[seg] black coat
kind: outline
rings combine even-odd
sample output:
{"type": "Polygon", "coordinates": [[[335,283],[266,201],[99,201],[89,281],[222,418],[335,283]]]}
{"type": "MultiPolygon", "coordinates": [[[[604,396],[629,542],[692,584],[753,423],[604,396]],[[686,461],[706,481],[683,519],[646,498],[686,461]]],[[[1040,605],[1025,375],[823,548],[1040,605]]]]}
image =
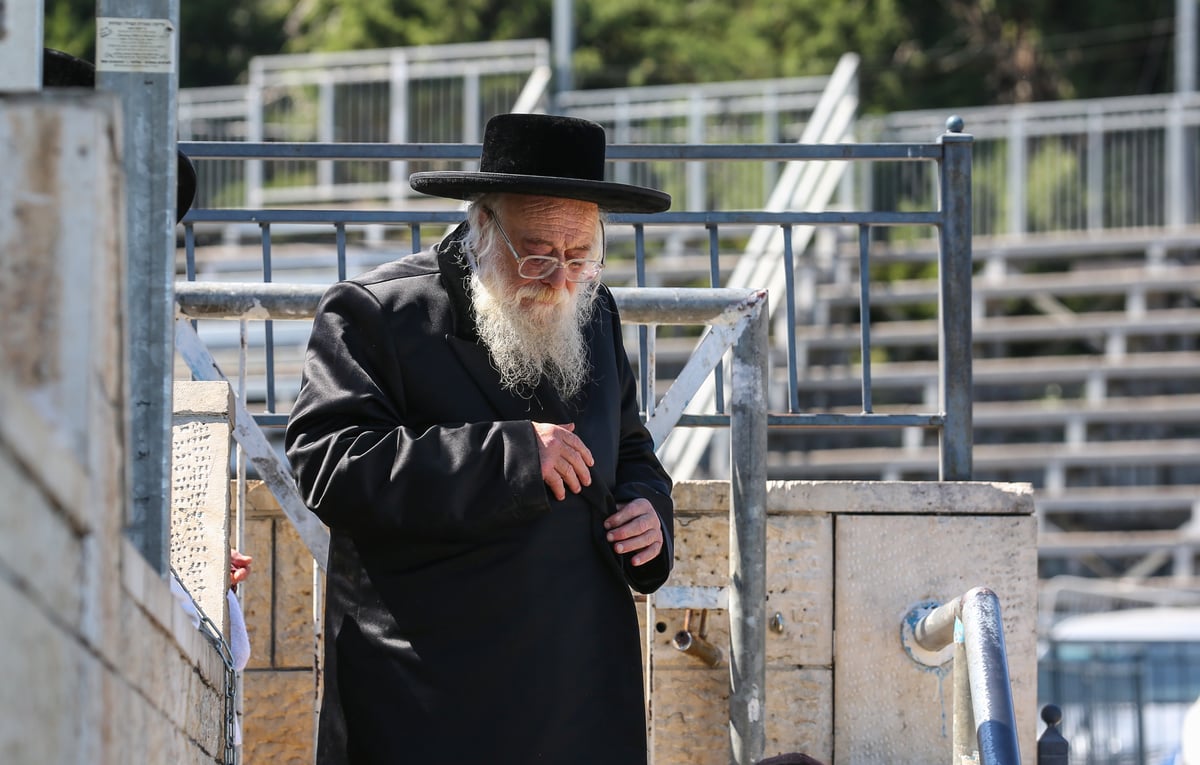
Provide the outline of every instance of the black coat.
{"type": "Polygon", "coordinates": [[[325,613],[325,680],[317,759],[320,764],[480,763],[615,765],[646,762],[640,634],[629,586],[646,593],[659,588],[670,571],[673,541],[671,486],[639,417],[633,376],[623,348],[615,303],[603,286],[588,334],[592,381],[567,403],[544,383],[527,399],[503,391],[471,317],[459,249],[465,226],[430,252],[411,256],[330,288],[320,304],[307,354],[305,376],[286,434],[287,453],[306,503],[332,530],[325,613]],[[532,421],[571,423],[593,454],[592,486],[557,502],[543,484],[532,421]],[[621,500],[650,499],[663,523],[665,546],[656,560],[636,568],[605,543],[602,522],[621,500]]]}

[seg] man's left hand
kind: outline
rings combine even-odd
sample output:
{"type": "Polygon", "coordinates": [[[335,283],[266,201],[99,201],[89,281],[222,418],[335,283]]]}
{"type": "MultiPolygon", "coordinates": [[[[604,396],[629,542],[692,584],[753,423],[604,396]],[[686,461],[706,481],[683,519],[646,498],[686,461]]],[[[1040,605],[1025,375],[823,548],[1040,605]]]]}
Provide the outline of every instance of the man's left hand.
{"type": "Polygon", "coordinates": [[[664,543],[660,520],[651,503],[647,499],[640,498],[624,503],[617,503],[618,511],[604,521],[604,526],[607,531],[606,538],[618,554],[636,552],[631,561],[634,566],[644,565],[659,555],[663,548],[664,543]]]}

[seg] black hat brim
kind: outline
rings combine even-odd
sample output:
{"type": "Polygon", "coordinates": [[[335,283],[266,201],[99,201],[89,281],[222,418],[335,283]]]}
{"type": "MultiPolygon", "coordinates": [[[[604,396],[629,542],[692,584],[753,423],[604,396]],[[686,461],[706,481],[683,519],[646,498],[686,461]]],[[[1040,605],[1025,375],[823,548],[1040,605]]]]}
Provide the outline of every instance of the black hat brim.
{"type": "Polygon", "coordinates": [[[559,197],[594,202],[602,211],[622,213],[657,213],[669,209],[671,202],[670,194],[650,188],[614,182],[555,177],[482,172],[444,171],[416,173],[410,176],[410,184],[415,191],[430,195],[456,199],[469,200],[488,193],[509,193],[559,197]]]}

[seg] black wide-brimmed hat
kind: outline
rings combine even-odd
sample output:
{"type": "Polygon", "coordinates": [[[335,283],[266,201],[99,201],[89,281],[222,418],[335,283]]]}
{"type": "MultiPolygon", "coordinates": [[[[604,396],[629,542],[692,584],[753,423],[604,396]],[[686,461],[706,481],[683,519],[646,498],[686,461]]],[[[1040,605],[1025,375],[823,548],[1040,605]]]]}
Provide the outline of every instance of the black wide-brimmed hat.
{"type": "Polygon", "coordinates": [[[594,202],[603,210],[613,212],[653,213],[669,209],[671,196],[654,188],[604,181],[605,133],[601,125],[582,119],[552,115],[504,114],[491,118],[485,127],[479,172],[453,171],[415,173],[409,177],[413,190],[430,195],[467,200],[489,193],[512,193],[559,197],[594,202]]]}

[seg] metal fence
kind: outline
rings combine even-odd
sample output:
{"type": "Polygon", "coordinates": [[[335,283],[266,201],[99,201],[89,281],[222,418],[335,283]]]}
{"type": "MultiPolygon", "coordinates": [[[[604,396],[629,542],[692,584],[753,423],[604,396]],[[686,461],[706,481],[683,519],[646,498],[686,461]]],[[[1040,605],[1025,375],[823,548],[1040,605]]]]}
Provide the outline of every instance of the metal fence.
{"type": "MultiPolygon", "coordinates": [[[[304,142],[478,142],[487,117],[502,112],[530,110],[539,103],[549,78],[549,45],[544,39],[457,45],[427,46],[333,53],[255,57],[251,60],[247,86],[186,89],[179,94],[179,128],[181,140],[304,142]]],[[[406,179],[412,171],[439,169],[437,165],[365,162],[332,163],[297,157],[270,163],[228,159],[203,163],[196,203],[204,207],[233,207],[376,200],[395,202],[411,194],[406,179]]]]}
{"type": "Polygon", "coordinates": [[[1184,715],[1200,696],[1200,642],[1055,642],[1051,642],[1039,663],[1039,695],[1060,706],[1063,711],[1062,734],[1070,741],[1073,765],[1158,765],[1172,761],[1180,746],[1184,715]]]}
{"type": "MultiPolygon", "coordinates": [[[[970,127],[976,141],[973,172],[974,232],[982,236],[1096,232],[1151,227],[1178,227],[1200,224],[1200,93],[1189,93],[971,108],[958,111],[970,127]]],[[[935,180],[926,168],[907,166],[865,168],[858,181],[863,209],[905,209],[926,205],[933,196],[935,180]]],[[[938,127],[945,113],[915,110],[859,120],[858,135],[868,141],[912,141],[938,127]]]]}
{"type": "MultiPolygon", "coordinates": [[[[257,57],[251,60],[247,86],[187,89],[179,93],[179,128],[182,141],[460,143],[478,143],[486,119],[497,113],[552,110],[601,122],[615,143],[772,143],[798,140],[830,77],[825,76],[673,86],[566,92],[549,102],[549,44],[543,40],[385,49],[343,53],[257,57]]],[[[412,195],[406,183],[409,172],[450,168],[446,161],[414,159],[387,164],[290,159],[270,162],[204,159],[197,197],[199,206],[228,208],[347,201],[396,203],[412,195]]],[[[761,206],[777,179],[779,163],[734,166],[727,163],[640,162],[612,164],[611,176],[622,182],[652,185],[674,193],[682,209],[753,209],[761,206]]],[[[847,54],[843,61],[857,65],[857,55],[847,54]]],[[[455,160],[451,163],[456,170],[472,160],[455,160]]]]}
{"type": "MultiPolygon", "coordinates": [[[[970,136],[949,133],[937,142],[921,144],[791,144],[747,145],[611,146],[607,155],[612,162],[705,161],[782,162],[804,164],[838,161],[914,162],[938,165],[944,183],[936,209],[904,212],[789,211],[697,212],[610,216],[609,230],[632,246],[626,260],[614,247],[612,270],[623,268],[633,273],[633,286],[647,286],[649,272],[672,267],[670,258],[646,247],[648,230],[686,228],[708,243],[704,264],[692,286],[721,287],[731,261],[743,259],[747,230],[775,230],[779,235],[783,293],[774,300],[788,320],[776,323],[773,343],[786,362],[786,382],[771,396],[768,419],[775,427],[928,428],[940,433],[943,454],[941,476],[947,480],[970,477],[971,427],[971,377],[970,136]],[[796,395],[798,370],[794,270],[806,253],[791,246],[799,231],[821,226],[852,227],[860,232],[861,315],[870,315],[869,244],[873,228],[891,226],[934,227],[942,238],[940,324],[936,351],[944,361],[936,410],[901,414],[874,411],[871,394],[869,323],[863,325],[858,360],[863,378],[861,413],[853,414],[803,411],[796,395]]],[[[185,219],[185,273],[190,280],[209,268],[206,258],[220,259],[216,252],[197,257],[196,227],[213,224],[250,226],[260,231],[260,281],[271,282],[286,268],[285,281],[331,282],[347,276],[352,246],[363,226],[401,229],[404,251],[417,251],[463,217],[460,211],[280,210],[207,210],[193,210],[185,219]],[[303,257],[296,257],[298,242],[304,241],[303,257]]],[[[267,159],[301,157],[310,161],[400,161],[478,157],[478,145],[422,144],[328,144],[184,143],[183,150],[198,158],[267,159]]],[[[281,424],[287,415],[280,406],[295,394],[307,327],[288,327],[286,359],[280,363],[274,324],[264,321],[259,335],[263,352],[258,388],[266,407],[259,417],[264,424],[281,424]]],[[[673,378],[681,370],[679,361],[666,365],[656,350],[661,335],[666,343],[695,345],[695,335],[679,334],[675,327],[652,324],[638,328],[636,341],[642,403],[649,418],[661,402],[657,382],[660,372],[673,378]]],[[[706,412],[681,414],[680,425],[724,429],[729,421],[723,372],[719,368],[712,378],[717,394],[706,412]]],[[[209,336],[217,344],[236,348],[240,339],[223,329],[209,336]]],[[[385,260],[404,253],[385,249],[385,260]]]]}

